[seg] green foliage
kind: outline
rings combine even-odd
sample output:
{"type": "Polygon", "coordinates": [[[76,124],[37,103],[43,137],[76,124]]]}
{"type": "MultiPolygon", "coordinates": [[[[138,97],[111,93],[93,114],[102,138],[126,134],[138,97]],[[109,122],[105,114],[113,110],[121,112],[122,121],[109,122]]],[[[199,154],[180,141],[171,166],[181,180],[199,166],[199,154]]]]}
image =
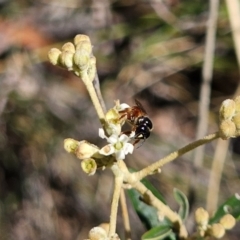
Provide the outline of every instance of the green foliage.
{"type": "MultiPolygon", "coordinates": [[[[127,192],[134,208],[140,219],[145,226],[148,230],[160,225],[163,226],[169,226],[170,222],[166,219],[160,222],[158,214],[155,208],[144,203],[142,199],[141,200],[141,196],[135,189],[131,189],[127,191],[127,192]]],[[[159,192],[148,180],[144,179],[142,182],[158,199],[164,203],[165,203],[164,197],[159,192]]]]}
{"type": "Polygon", "coordinates": [[[179,190],[175,188],[174,191],[173,190],[175,200],[176,200],[180,207],[178,213],[181,217],[183,221],[188,217],[189,211],[189,203],[187,198],[185,194],[179,190]]]}
{"type": "Polygon", "coordinates": [[[144,240],[156,240],[167,239],[172,240],[176,239],[175,235],[173,234],[172,229],[168,226],[157,226],[148,231],[144,234],[143,235],[141,239],[144,240]]]}

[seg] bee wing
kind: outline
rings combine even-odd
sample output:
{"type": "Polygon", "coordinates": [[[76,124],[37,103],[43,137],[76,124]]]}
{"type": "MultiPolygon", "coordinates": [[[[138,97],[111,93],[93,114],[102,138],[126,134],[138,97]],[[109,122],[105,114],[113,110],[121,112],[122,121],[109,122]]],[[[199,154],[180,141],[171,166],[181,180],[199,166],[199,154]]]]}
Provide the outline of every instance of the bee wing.
{"type": "Polygon", "coordinates": [[[136,99],[135,100],[136,105],[141,109],[141,111],[145,114],[147,114],[146,110],[144,108],[140,102],[136,99]]]}

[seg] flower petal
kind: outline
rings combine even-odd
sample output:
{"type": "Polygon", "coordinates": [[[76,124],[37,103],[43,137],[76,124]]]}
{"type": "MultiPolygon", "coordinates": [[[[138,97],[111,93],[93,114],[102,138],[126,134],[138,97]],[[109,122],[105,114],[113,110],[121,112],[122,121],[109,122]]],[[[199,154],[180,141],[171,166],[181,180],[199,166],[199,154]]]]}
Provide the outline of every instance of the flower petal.
{"type": "Polygon", "coordinates": [[[126,142],[130,141],[130,139],[127,135],[123,134],[119,137],[119,141],[120,141],[124,143],[128,143],[126,142]]]}
{"type": "Polygon", "coordinates": [[[111,136],[107,138],[107,140],[110,144],[114,144],[118,142],[118,135],[113,134],[112,136],[111,134],[111,136]]]}
{"type": "Polygon", "coordinates": [[[127,108],[131,108],[130,107],[128,104],[124,103],[120,104],[120,106],[118,106],[117,110],[120,111],[121,111],[127,108]]]}
{"type": "Polygon", "coordinates": [[[126,156],[128,153],[132,154],[134,149],[134,148],[133,144],[129,143],[125,143],[123,147],[123,150],[126,156]]]}
{"type": "Polygon", "coordinates": [[[104,132],[103,128],[99,128],[99,137],[103,138],[102,139],[106,138],[105,132],[104,132]]]}
{"type": "Polygon", "coordinates": [[[116,152],[115,153],[116,160],[121,160],[125,159],[125,155],[124,151],[121,150],[116,152]]]}

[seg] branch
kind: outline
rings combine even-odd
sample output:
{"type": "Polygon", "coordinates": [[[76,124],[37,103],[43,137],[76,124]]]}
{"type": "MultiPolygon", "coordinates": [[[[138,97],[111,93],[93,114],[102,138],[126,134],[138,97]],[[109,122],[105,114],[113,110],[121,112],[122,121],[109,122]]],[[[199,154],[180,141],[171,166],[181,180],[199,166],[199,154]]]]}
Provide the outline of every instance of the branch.
{"type": "Polygon", "coordinates": [[[170,154],[164,158],[161,159],[147,167],[137,172],[133,173],[135,176],[136,181],[138,181],[151,174],[156,171],[167,163],[171,162],[172,161],[186,153],[200,146],[210,142],[220,137],[218,132],[216,132],[196,141],[191,143],[184,147],[170,154]]]}

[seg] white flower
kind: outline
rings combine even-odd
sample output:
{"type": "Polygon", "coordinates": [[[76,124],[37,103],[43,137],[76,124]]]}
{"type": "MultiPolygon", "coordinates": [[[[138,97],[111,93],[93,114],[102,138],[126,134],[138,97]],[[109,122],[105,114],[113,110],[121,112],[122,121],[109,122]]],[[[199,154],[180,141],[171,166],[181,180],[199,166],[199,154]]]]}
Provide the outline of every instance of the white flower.
{"type": "Polygon", "coordinates": [[[105,138],[109,144],[100,149],[99,153],[106,156],[113,154],[116,158],[116,160],[123,160],[128,153],[130,153],[132,154],[134,148],[133,144],[129,143],[130,139],[131,141],[132,134],[129,136],[128,136],[124,134],[119,135],[117,134],[112,134],[111,136],[107,137],[105,134],[103,129],[101,127],[99,130],[99,135],[101,138],[105,138]]]}
{"type": "Polygon", "coordinates": [[[130,106],[128,104],[124,103],[123,103],[119,105],[116,105],[116,110],[119,111],[125,110],[126,108],[130,108],[130,106]]]}

